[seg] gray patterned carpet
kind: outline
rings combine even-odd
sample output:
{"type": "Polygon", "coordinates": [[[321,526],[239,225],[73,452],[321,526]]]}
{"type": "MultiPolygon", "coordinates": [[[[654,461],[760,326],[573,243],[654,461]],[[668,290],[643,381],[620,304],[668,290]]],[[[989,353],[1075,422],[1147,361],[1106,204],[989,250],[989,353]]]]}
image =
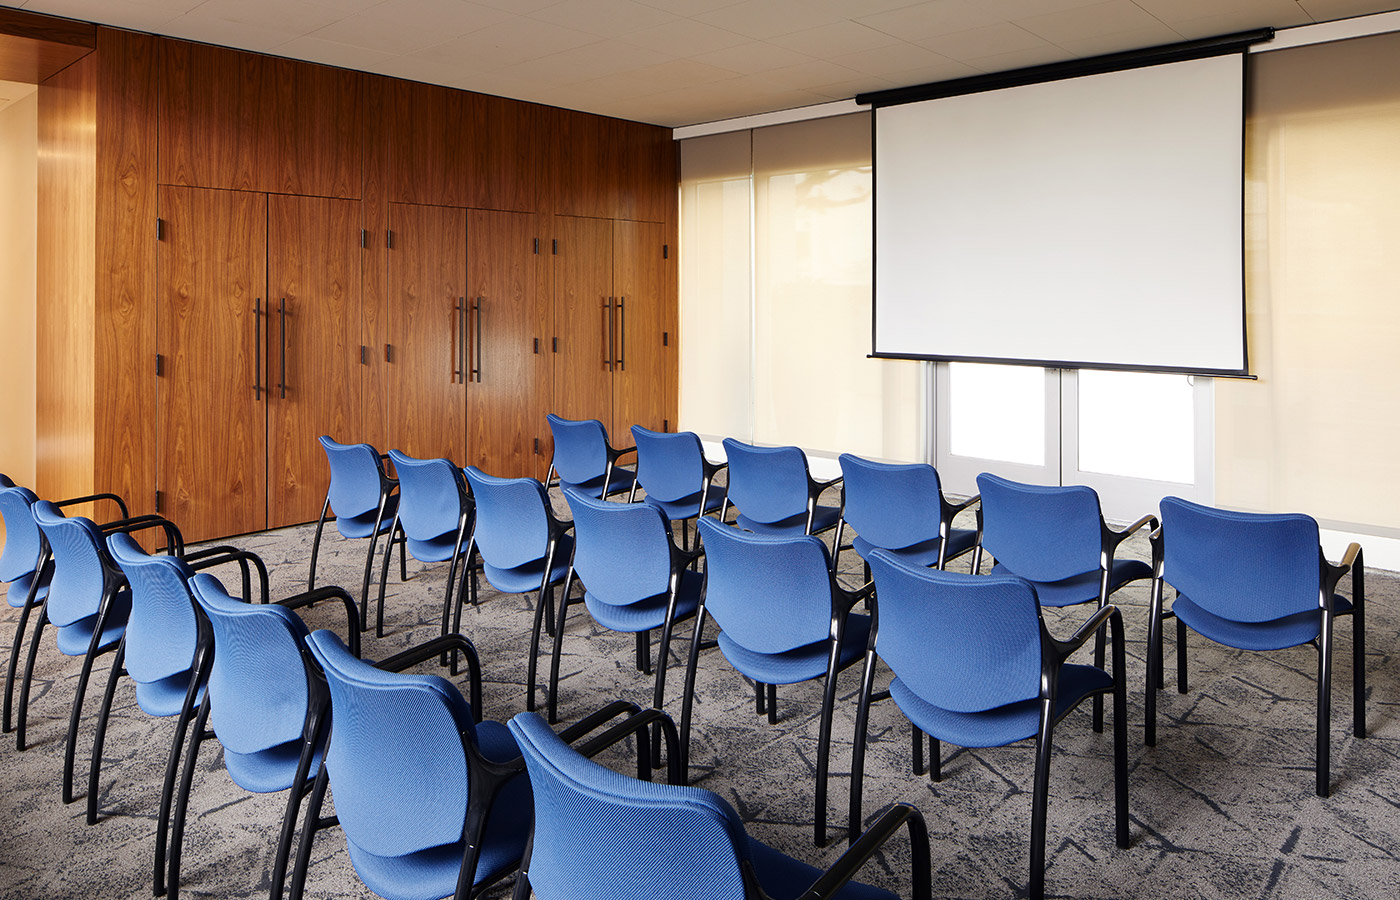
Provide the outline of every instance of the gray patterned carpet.
{"type": "MultiPolygon", "coordinates": [[[[1071,714],[1057,730],[1050,788],[1047,893],[1072,898],[1388,898],[1400,895],[1400,673],[1392,658],[1400,629],[1400,581],[1377,571],[1369,574],[1369,739],[1349,736],[1351,634],[1349,621],[1338,628],[1333,730],[1333,797],[1314,796],[1312,766],[1315,654],[1309,647],[1270,654],[1246,654],[1192,641],[1192,691],[1175,693],[1168,636],[1168,690],[1162,693],[1158,747],[1142,746],[1142,704],[1147,588],[1139,585],[1119,593],[1128,631],[1131,849],[1117,850],[1112,838],[1111,733],[1093,734],[1086,709],[1071,714]]],[[[160,775],[174,724],[139,712],[129,684],[120,687],[106,746],[97,826],[85,826],[82,801],[64,807],[59,796],[63,737],[79,664],[55,651],[50,631],[40,654],[30,718],[31,750],[16,753],[11,734],[0,747],[0,898],[147,898],[160,775]]],[[[932,835],[934,896],[977,899],[1025,896],[1032,744],[969,752],[945,746],[942,783],[911,774],[908,726],[889,701],[872,711],[865,808],[867,816],[895,799],[913,802],[924,812],[932,835]]],[[[700,657],[692,778],[735,805],[753,835],[817,866],[829,865],[845,844],[814,848],[810,827],[820,685],[782,687],[776,727],[754,714],[752,689],[711,649],[700,657]]],[[[215,744],[208,747],[195,780],[182,884],[183,897],[265,897],[283,796],[253,796],[232,785],[215,744]]],[[[621,695],[648,705],[652,682],[633,668],[633,638],[597,629],[580,606],[572,609],[565,645],[560,713],[566,723],[621,695]]],[[[503,720],[523,710],[529,603],[487,591],[479,608],[466,611],[462,630],[478,645],[485,670],[485,715],[503,720]]],[[[411,565],[408,583],[390,572],[386,639],[366,638],[365,656],[381,657],[435,635],[446,567],[411,565]]],[[[262,554],[272,573],[274,597],[303,589],[312,531],[309,526],[255,535],[234,542],[262,554]]],[[[371,897],[351,869],[342,836],[330,830],[316,841],[307,894],[311,897],[371,897]]],[[[844,823],[858,667],[842,674],[834,735],[830,821],[844,823]]],[[[330,535],[323,546],[320,583],[358,587],[365,545],[330,535]]],[[[908,847],[898,839],[861,877],[908,896],[908,847]]],[[[98,701],[109,656],[95,678],[80,739],[79,785],[83,785],[98,701]]],[[[674,642],[666,708],[678,717],[687,639],[674,642]]],[[[324,604],[306,612],[311,626],[343,629],[343,613],[324,604]]],[[[1085,612],[1046,613],[1053,631],[1068,635],[1085,612]]],[[[8,648],[17,612],[3,605],[0,630],[8,648]]],[[[859,560],[847,553],[841,566],[854,581],[859,560]]],[[[1146,546],[1136,538],[1126,552],[1143,553],[1146,546]]]]}

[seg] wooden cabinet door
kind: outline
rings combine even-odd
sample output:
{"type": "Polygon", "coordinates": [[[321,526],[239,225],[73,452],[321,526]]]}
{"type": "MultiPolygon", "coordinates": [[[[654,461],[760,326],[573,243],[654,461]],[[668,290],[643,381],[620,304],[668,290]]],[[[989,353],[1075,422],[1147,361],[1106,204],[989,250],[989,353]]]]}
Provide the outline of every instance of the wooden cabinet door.
{"type": "Polygon", "coordinates": [[[612,381],[616,358],[613,296],[613,224],[610,220],[558,216],[554,218],[557,252],[554,256],[555,333],[558,344],[554,370],[554,388],[551,412],[569,419],[595,418],[612,427],[612,381]]]}
{"type": "Polygon", "coordinates": [[[675,263],[664,255],[665,225],[618,220],[614,225],[614,291],[616,295],[616,353],[613,418],[608,425],[613,446],[620,447],[633,445],[630,428],[634,424],[656,431],[664,430],[669,413],[665,395],[669,382],[665,374],[675,355],[666,313],[668,268],[675,263]]]}
{"type": "Polygon", "coordinates": [[[461,466],[466,460],[466,210],[462,209],[390,203],[389,300],[388,320],[389,420],[390,446],[417,457],[446,458],[461,466]]]}
{"type": "Polygon", "coordinates": [[[468,462],[501,477],[537,476],[534,440],[543,426],[544,413],[541,392],[548,374],[543,309],[535,286],[540,258],[535,242],[535,218],[534,214],[473,210],[468,213],[467,235],[468,331],[468,462]]]}
{"type": "Polygon", "coordinates": [[[268,202],[268,311],[267,326],[270,399],[268,406],[268,526],[274,528],[313,520],[322,508],[329,477],[325,455],[316,438],[324,433],[346,444],[361,441],[360,402],[360,347],[361,297],[358,201],[272,195],[268,202]]]}
{"type": "Polygon", "coordinates": [[[166,186],[159,189],[158,203],[164,231],[158,249],[157,352],[163,357],[162,376],[157,380],[158,408],[157,486],[166,501],[160,511],[176,522],[189,542],[264,529],[267,523],[266,454],[267,359],[263,349],[267,337],[266,250],[267,202],[263,194],[166,186]]]}

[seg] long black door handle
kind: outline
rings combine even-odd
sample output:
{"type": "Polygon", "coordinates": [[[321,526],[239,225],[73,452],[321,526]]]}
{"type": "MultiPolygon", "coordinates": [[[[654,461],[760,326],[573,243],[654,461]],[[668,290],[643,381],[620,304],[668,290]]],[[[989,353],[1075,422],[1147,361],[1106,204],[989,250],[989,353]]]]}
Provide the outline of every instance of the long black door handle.
{"type": "Polygon", "coordinates": [[[287,342],[286,337],[286,300],[282,297],[279,301],[279,326],[281,351],[280,364],[279,399],[286,399],[287,342]]]}
{"type": "Polygon", "coordinates": [[[603,310],[603,321],[607,347],[604,360],[604,364],[608,371],[612,372],[614,368],[613,356],[614,346],[612,297],[604,299],[603,310]]]}
{"type": "Polygon", "coordinates": [[[454,384],[465,380],[463,358],[463,344],[464,298],[454,298],[453,316],[454,320],[452,324],[455,345],[453,356],[453,362],[454,366],[451,379],[454,384]]]}
{"type": "Polygon", "coordinates": [[[473,371],[475,379],[479,384],[482,380],[482,309],[484,298],[479,296],[476,300],[475,313],[475,351],[473,363],[474,367],[473,371]]]}
{"type": "Polygon", "coordinates": [[[626,322],[625,305],[625,297],[619,297],[617,301],[617,307],[619,315],[619,334],[617,368],[621,371],[625,371],[626,322]]]}
{"type": "Polygon", "coordinates": [[[261,376],[262,364],[262,318],[261,297],[255,299],[254,317],[255,327],[255,382],[254,386],[255,400],[262,400],[261,376]]]}

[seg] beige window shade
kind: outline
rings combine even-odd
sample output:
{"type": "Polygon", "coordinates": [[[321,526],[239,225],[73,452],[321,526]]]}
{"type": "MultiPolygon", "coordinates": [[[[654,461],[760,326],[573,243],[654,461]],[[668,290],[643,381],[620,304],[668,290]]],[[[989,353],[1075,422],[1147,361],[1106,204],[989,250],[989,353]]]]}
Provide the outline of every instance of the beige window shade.
{"type": "Polygon", "coordinates": [[[1247,207],[1246,226],[1249,347],[1258,382],[1216,382],[1216,454],[1217,502],[1245,509],[1304,511],[1322,519],[1365,526],[1400,527],[1400,351],[1400,280],[1394,264],[1400,243],[1400,35],[1390,34],[1258,54],[1252,58],[1247,123],[1247,207]]]}

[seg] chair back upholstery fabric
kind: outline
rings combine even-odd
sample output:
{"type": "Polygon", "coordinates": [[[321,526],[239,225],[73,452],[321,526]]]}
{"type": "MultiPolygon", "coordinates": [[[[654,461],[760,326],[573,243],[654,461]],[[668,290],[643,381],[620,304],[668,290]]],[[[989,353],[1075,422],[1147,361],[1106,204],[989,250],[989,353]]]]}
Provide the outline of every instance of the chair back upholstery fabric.
{"type": "Polygon", "coordinates": [[[653,784],[616,773],[584,757],[561,740],[537,714],[520,713],[508,724],[526,761],[535,804],[535,824],[529,874],[531,888],[540,900],[593,897],[615,900],[741,900],[744,896],[741,862],[748,856],[748,840],[735,810],[715,794],[699,788],[653,784]]]}
{"type": "Polygon", "coordinates": [[[546,414],[554,442],[553,466],[562,481],[572,483],[582,483],[605,475],[608,460],[606,428],[597,419],[579,420],[568,420],[552,414],[546,414]]]}
{"type": "Polygon", "coordinates": [[[46,603],[49,621],[60,627],[65,627],[99,612],[106,584],[101,532],[91,520],[81,517],[68,518],[51,502],[39,500],[31,508],[34,519],[53,553],[54,570],[46,603]]]}
{"type": "Polygon", "coordinates": [[[789,517],[806,513],[808,498],[808,469],[805,453],[798,447],[760,447],[726,438],[723,442],[729,466],[728,497],[748,519],[764,523],[776,522],[789,517]]]}
{"type": "Polygon", "coordinates": [[[890,464],[874,462],[849,454],[842,454],[840,458],[845,490],[844,519],[860,537],[875,547],[901,549],[940,537],[941,520],[941,487],[938,475],[933,466],[925,464],[890,464]]]}
{"type": "Polygon", "coordinates": [[[378,452],[368,444],[341,444],[322,434],[318,439],[326,454],[330,472],[330,478],[328,494],[333,512],[340,518],[352,518],[377,510],[381,495],[381,472],[378,452]]]}
{"type": "Polygon", "coordinates": [[[592,499],[570,488],[564,488],[564,494],[571,510],[575,526],[574,569],[591,597],[612,606],[625,606],[666,592],[669,588],[672,565],[672,547],[668,524],[663,513],[655,507],[641,503],[627,504],[592,499]]]}
{"type": "Polygon", "coordinates": [[[1255,623],[1273,620],[1319,608],[1320,565],[1319,526],[1315,520],[1304,514],[1257,514],[1217,509],[1169,496],[1161,501],[1165,580],[1194,603],[1216,616],[1236,622],[1255,623]]]}
{"type": "Polygon", "coordinates": [[[31,509],[39,499],[31,490],[11,484],[0,489],[0,517],[4,520],[6,536],[3,554],[0,558],[0,582],[8,583],[13,582],[33,572],[42,549],[42,538],[31,509]]]}
{"type": "Polygon", "coordinates": [[[984,472],[977,477],[983,520],[982,546],[1000,563],[1019,576],[1038,582],[1053,582],[1099,570],[1102,545],[1100,504],[1096,493],[1088,486],[1048,486],[1020,483],[984,472]]]}
{"type": "Polygon", "coordinates": [[[548,496],[543,485],[533,477],[503,478],[489,475],[473,465],[464,470],[476,505],[476,517],[473,535],[476,547],[488,565],[500,569],[511,569],[539,560],[546,554],[549,538],[548,496]]]}
{"type": "Polygon", "coordinates": [[[831,630],[832,594],[828,551],[821,539],[806,535],[789,537],[751,534],[704,516],[698,521],[706,558],[705,607],[727,635],[743,647],[755,652],[774,655],[828,639],[831,630]]]}
{"type": "Polygon", "coordinates": [[[960,713],[982,712],[1040,696],[1042,668],[1040,609],[1033,585],[1016,575],[974,575],[939,571],[909,564],[885,550],[875,550],[868,559],[877,592],[879,625],[877,647],[880,656],[907,687],[932,705],[960,713]]]}
{"type": "Polygon", "coordinates": [[[192,593],[213,627],[215,652],[207,689],[211,703],[210,718],[221,745],[236,753],[251,754],[295,740],[302,736],[309,700],[306,666],[301,647],[309,632],[295,612],[277,604],[248,604],[230,596],[217,578],[200,572],[189,580],[192,593]]]}
{"type": "Polygon", "coordinates": [[[391,449],[389,454],[398,475],[400,492],[399,521],[410,543],[410,551],[414,549],[414,543],[424,543],[457,531],[463,510],[463,484],[461,471],[447,459],[419,459],[391,449]]]}
{"type": "Polygon", "coordinates": [[[665,502],[676,502],[703,490],[704,486],[703,448],[697,435],[691,432],[673,433],[656,432],[634,425],[631,429],[637,452],[637,480],[645,490],[648,497],[665,502]]]}
{"type": "Polygon", "coordinates": [[[136,682],[148,684],[190,670],[198,638],[198,622],[187,580],[194,574],[185,563],[175,557],[147,554],[129,534],[118,532],[107,537],[107,546],[113,559],[126,577],[131,591],[131,610],[126,629],[125,669],[136,682]]]}
{"type": "Polygon", "coordinates": [[[335,633],[321,629],[310,636],[308,646],[326,676],[332,703],[332,731],[325,762],[332,784],[336,813],[348,840],[376,856],[395,857],[462,840],[468,800],[468,774],[463,742],[476,740],[471,710],[455,686],[439,676],[385,672],[354,657],[335,633]]]}

